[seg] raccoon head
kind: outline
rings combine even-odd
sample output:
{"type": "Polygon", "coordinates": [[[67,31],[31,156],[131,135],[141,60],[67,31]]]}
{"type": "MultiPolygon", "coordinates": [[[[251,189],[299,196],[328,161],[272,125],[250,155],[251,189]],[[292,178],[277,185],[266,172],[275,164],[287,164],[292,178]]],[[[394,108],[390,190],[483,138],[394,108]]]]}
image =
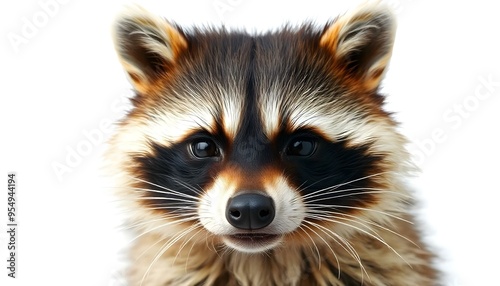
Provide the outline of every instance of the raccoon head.
{"type": "Polygon", "coordinates": [[[183,29],[163,19],[137,8],[122,15],[117,21],[114,38],[118,55],[135,89],[134,108],[120,124],[119,131],[111,141],[110,159],[119,171],[123,186],[119,193],[127,203],[140,232],[151,232],[171,239],[172,243],[206,243],[210,241],[241,252],[252,253],[267,251],[280,246],[306,246],[310,244],[343,243],[344,239],[356,233],[367,232],[371,223],[383,224],[389,221],[394,213],[404,208],[404,189],[399,177],[408,170],[408,156],[404,148],[405,139],[396,131],[396,124],[382,107],[384,99],[378,90],[391,55],[395,31],[394,18],[388,10],[379,6],[363,6],[355,11],[339,17],[322,28],[309,24],[298,27],[286,27],[278,31],[258,34],[220,29],[183,29]]]}

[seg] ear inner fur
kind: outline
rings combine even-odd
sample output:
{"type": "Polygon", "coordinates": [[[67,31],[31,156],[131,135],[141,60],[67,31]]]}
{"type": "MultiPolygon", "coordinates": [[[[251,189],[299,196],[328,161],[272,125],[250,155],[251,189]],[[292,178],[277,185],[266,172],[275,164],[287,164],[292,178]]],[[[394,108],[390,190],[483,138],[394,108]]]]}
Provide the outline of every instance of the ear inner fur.
{"type": "Polygon", "coordinates": [[[330,51],[336,63],[336,73],[353,82],[352,85],[362,89],[367,92],[377,89],[388,65],[392,50],[394,39],[396,25],[393,16],[388,8],[382,5],[375,7],[365,4],[354,11],[339,17],[331,24],[326,28],[320,40],[320,45],[330,51]]]}
{"type": "Polygon", "coordinates": [[[136,90],[141,94],[153,93],[161,89],[162,85],[162,81],[169,77],[171,70],[175,68],[176,61],[182,52],[187,49],[188,44],[182,32],[162,18],[150,14],[145,10],[139,7],[132,7],[125,11],[118,19],[114,31],[114,42],[124,69],[128,74],[136,90]]]}

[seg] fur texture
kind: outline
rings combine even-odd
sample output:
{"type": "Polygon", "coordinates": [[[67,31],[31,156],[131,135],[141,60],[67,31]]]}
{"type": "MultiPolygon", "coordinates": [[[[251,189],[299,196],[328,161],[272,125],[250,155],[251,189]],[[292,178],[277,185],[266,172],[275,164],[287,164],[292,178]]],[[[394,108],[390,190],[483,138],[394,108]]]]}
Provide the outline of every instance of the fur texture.
{"type": "Polygon", "coordinates": [[[256,35],[221,29],[185,30],[139,8],[130,9],[118,19],[115,29],[115,42],[118,55],[137,93],[133,100],[134,108],[120,124],[118,133],[111,139],[108,159],[119,181],[119,195],[127,209],[129,226],[136,235],[130,250],[131,265],[129,273],[130,285],[432,285],[437,285],[437,275],[432,265],[433,256],[422,242],[410,211],[413,202],[403,180],[413,170],[403,144],[407,141],[397,132],[397,124],[382,107],[384,98],[377,92],[391,55],[395,32],[394,16],[382,5],[364,5],[321,28],[309,25],[256,35]]]}

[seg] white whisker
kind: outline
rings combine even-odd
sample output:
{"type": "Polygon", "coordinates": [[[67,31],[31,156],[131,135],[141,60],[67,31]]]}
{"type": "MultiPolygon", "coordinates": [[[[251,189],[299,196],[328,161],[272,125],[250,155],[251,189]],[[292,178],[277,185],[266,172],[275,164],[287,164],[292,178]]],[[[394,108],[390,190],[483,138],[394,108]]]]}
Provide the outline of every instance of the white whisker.
{"type": "MultiPolygon", "coordinates": [[[[352,244],[347,240],[331,230],[319,224],[309,221],[306,222],[314,226],[320,230],[326,235],[333,240],[343,249],[353,257],[358,263],[363,273],[369,277],[369,275],[362,263],[361,258],[352,244]]],[[[338,275],[340,278],[340,264],[336,255],[336,253],[332,251],[335,256],[339,270],[338,275]]],[[[327,246],[331,249],[328,243],[327,242],[327,246]]]]}
{"type": "Polygon", "coordinates": [[[351,188],[349,189],[343,189],[332,192],[321,193],[307,199],[306,203],[312,203],[324,200],[334,199],[346,197],[353,196],[368,194],[388,194],[400,196],[410,200],[410,196],[404,193],[387,190],[374,188],[351,188]],[[358,191],[360,192],[348,193],[352,191],[358,191]],[[317,198],[312,200],[311,198],[317,198]]]}
{"type": "Polygon", "coordinates": [[[128,242],[129,244],[146,234],[161,228],[169,226],[183,224],[181,223],[187,222],[191,222],[197,219],[196,218],[196,217],[190,217],[182,219],[177,219],[173,221],[170,221],[155,227],[147,230],[138,235],[128,242]]]}
{"type": "Polygon", "coordinates": [[[149,274],[153,266],[159,259],[171,246],[175,244],[182,238],[190,232],[198,227],[198,225],[193,225],[170,239],[163,245],[146,270],[142,278],[140,285],[142,286],[142,285],[149,274]]]}
{"type": "Polygon", "coordinates": [[[160,197],[154,197],[148,196],[146,197],[140,197],[135,199],[140,200],[161,200],[172,201],[188,203],[195,203],[194,201],[183,199],[176,198],[160,197]]]}
{"type": "Polygon", "coordinates": [[[407,241],[417,247],[420,246],[408,238],[393,230],[380,224],[375,222],[362,219],[356,216],[345,213],[330,211],[318,211],[320,210],[311,212],[311,214],[317,215],[321,219],[328,220],[333,214],[336,219],[341,219],[357,223],[369,229],[372,229],[367,225],[371,225],[393,234],[407,241]],[[345,218],[349,216],[351,218],[345,218]]]}
{"type": "Polygon", "coordinates": [[[363,229],[358,227],[351,224],[345,223],[334,219],[330,219],[330,221],[336,223],[353,228],[373,238],[381,243],[387,247],[399,257],[406,263],[411,267],[411,266],[397,251],[384,240],[381,237],[374,235],[367,231],[363,229]]]}
{"type": "Polygon", "coordinates": [[[165,238],[161,237],[163,238],[158,239],[155,243],[151,245],[139,255],[135,258],[135,262],[138,262],[140,258],[146,254],[149,250],[159,243],[167,239],[165,238]]]}
{"type": "MultiPolygon", "coordinates": [[[[195,227],[193,230],[193,231],[199,228],[199,229],[197,232],[190,236],[190,238],[184,241],[179,248],[176,255],[173,260],[172,264],[175,264],[176,261],[183,248],[199,233],[203,230],[202,224],[198,222],[198,223],[192,226],[196,226],[195,227]]],[[[189,258],[189,256],[190,252],[189,251],[187,259],[189,258]]],[[[186,272],[187,270],[187,261],[186,263],[186,272]]]]}
{"type": "Polygon", "coordinates": [[[156,187],[161,188],[159,189],[167,191],[172,194],[177,194],[181,196],[189,196],[194,199],[197,200],[198,198],[194,196],[191,196],[175,190],[170,189],[160,185],[147,181],[139,178],[131,177],[133,179],[150,185],[156,187]]]}
{"type": "Polygon", "coordinates": [[[178,216],[168,215],[166,214],[156,219],[151,219],[143,221],[133,223],[129,223],[128,225],[117,228],[118,231],[120,231],[132,229],[142,225],[150,224],[153,222],[163,221],[167,219],[176,219],[177,217],[178,216]]]}
{"type": "MultiPolygon", "coordinates": [[[[340,271],[341,266],[339,261],[338,258],[337,254],[335,252],[331,247],[329,243],[328,243],[320,236],[315,232],[315,234],[323,240],[332,253],[335,259],[337,267],[338,267],[338,275],[340,278],[341,269],[340,271]]],[[[305,221],[303,222],[311,225],[317,228],[317,224],[314,223],[309,221],[305,221]]],[[[338,243],[335,238],[328,236],[331,238],[338,243]]],[[[340,243],[338,244],[342,246],[340,243]]],[[[309,229],[312,231],[310,228],[309,229]]]]}
{"type": "Polygon", "coordinates": [[[346,185],[356,182],[371,178],[377,176],[387,173],[389,172],[381,172],[379,173],[378,173],[366,176],[348,181],[343,183],[317,190],[313,192],[306,194],[303,196],[303,200],[306,200],[312,196],[316,195],[314,194],[322,193],[329,190],[334,190],[346,185]]]}
{"type": "Polygon", "coordinates": [[[335,222],[337,222],[332,219],[332,217],[336,219],[342,219],[346,221],[354,222],[358,224],[372,232],[373,232],[373,235],[375,235],[380,238],[382,237],[368,225],[358,221],[351,219],[344,218],[337,216],[328,215],[322,214],[318,214],[310,215],[310,213],[307,217],[312,219],[324,221],[335,222]]]}
{"type": "Polygon", "coordinates": [[[196,213],[197,209],[196,207],[192,206],[187,206],[180,204],[169,204],[168,206],[154,207],[149,207],[145,209],[150,210],[168,210],[170,213],[175,214],[183,215],[187,214],[196,213]],[[182,213],[179,211],[190,211],[188,212],[182,212],[182,213]]]}
{"type": "Polygon", "coordinates": [[[304,227],[311,229],[307,226],[302,224],[302,225],[299,226],[299,230],[300,228],[304,234],[305,233],[309,238],[312,243],[312,244],[315,249],[316,253],[318,257],[318,267],[322,266],[321,265],[321,255],[319,250],[316,244],[313,239],[303,228],[304,227]]]}
{"type": "Polygon", "coordinates": [[[199,199],[197,197],[186,194],[179,192],[166,188],[159,190],[143,188],[133,187],[135,188],[132,188],[134,192],[151,192],[161,194],[177,196],[187,198],[192,200],[194,201],[199,199]],[[169,190],[167,191],[164,190],[169,190]]]}
{"type": "Polygon", "coordinates": [[[180,180],[179,179],[172,176],[170,176],[166,175],[170,178],[179,184],[183,186],[192,191],[199,196],[203,194],[204,191],[199,186],[198,189],[193,186],[191,186],[180,180]]]}
{"type": "Polygon", "coordinates": [[[368,208],[351,206],[339,205],[316,204],[311,204],[313,205],[309,205],[306,207],[310,210],[323,209],[352,209],[365,211],[369,211],[384,215],[401,221],[405,222],[409,224],[413,224],[412,222],[401,217],[399,217],[393,214],[379,210],[372,209],[368,208]]]}

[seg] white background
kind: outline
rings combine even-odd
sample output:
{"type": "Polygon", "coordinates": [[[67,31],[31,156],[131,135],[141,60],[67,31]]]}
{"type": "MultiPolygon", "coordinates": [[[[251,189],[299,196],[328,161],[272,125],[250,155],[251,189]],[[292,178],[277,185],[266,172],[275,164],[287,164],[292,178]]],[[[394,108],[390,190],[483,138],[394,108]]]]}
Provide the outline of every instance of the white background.
{"type": "MultiPolygon", "coordinates": [[[[86,1],[27,0],[23,1],[3,1],[0,5],[0,127],[0,191],[0,221],[5,225],[7,172],[16,170],[18,178],[18,280],[6,279],[7,236],[2,225],[0,235],[0,285],[124,285],[119,271],[120,249],[126,239],[119,235],[115,210],[109,196],[110,184],[100,173],[101,154],[105,148],[104,140],[111,134],[106,124],[119,118],[127,107],[126,100],[130,87],[114,53],[109,29],[115,16],[122,9],[126,1],[86,1]],[[66,172],[57,174],[53,166],[67,166],[66,172]]],[[[395,111],[403,132],[415,143],[410,147],[423,173],[411,181],[421,202],[421,218],[426,227],[428,238],[442,258],[439,263],[448,277],[445,285],[498,285],[497,273],[500,250],[498,230],[500,188],[498,181],[500,174],[500,19],[499,10],[493,1],[451,1],[391,0],[399,22],[394,54],[382,91],[389,94],[387,109],[395,111]]],[[[357,1],[277,1],[224,0],[136,1],[143,6],[183,25],[225,25],[255,31],[278,27],[284,23],[299,23],[307,19],[322,23],[357,5],[357,1]]]]}

